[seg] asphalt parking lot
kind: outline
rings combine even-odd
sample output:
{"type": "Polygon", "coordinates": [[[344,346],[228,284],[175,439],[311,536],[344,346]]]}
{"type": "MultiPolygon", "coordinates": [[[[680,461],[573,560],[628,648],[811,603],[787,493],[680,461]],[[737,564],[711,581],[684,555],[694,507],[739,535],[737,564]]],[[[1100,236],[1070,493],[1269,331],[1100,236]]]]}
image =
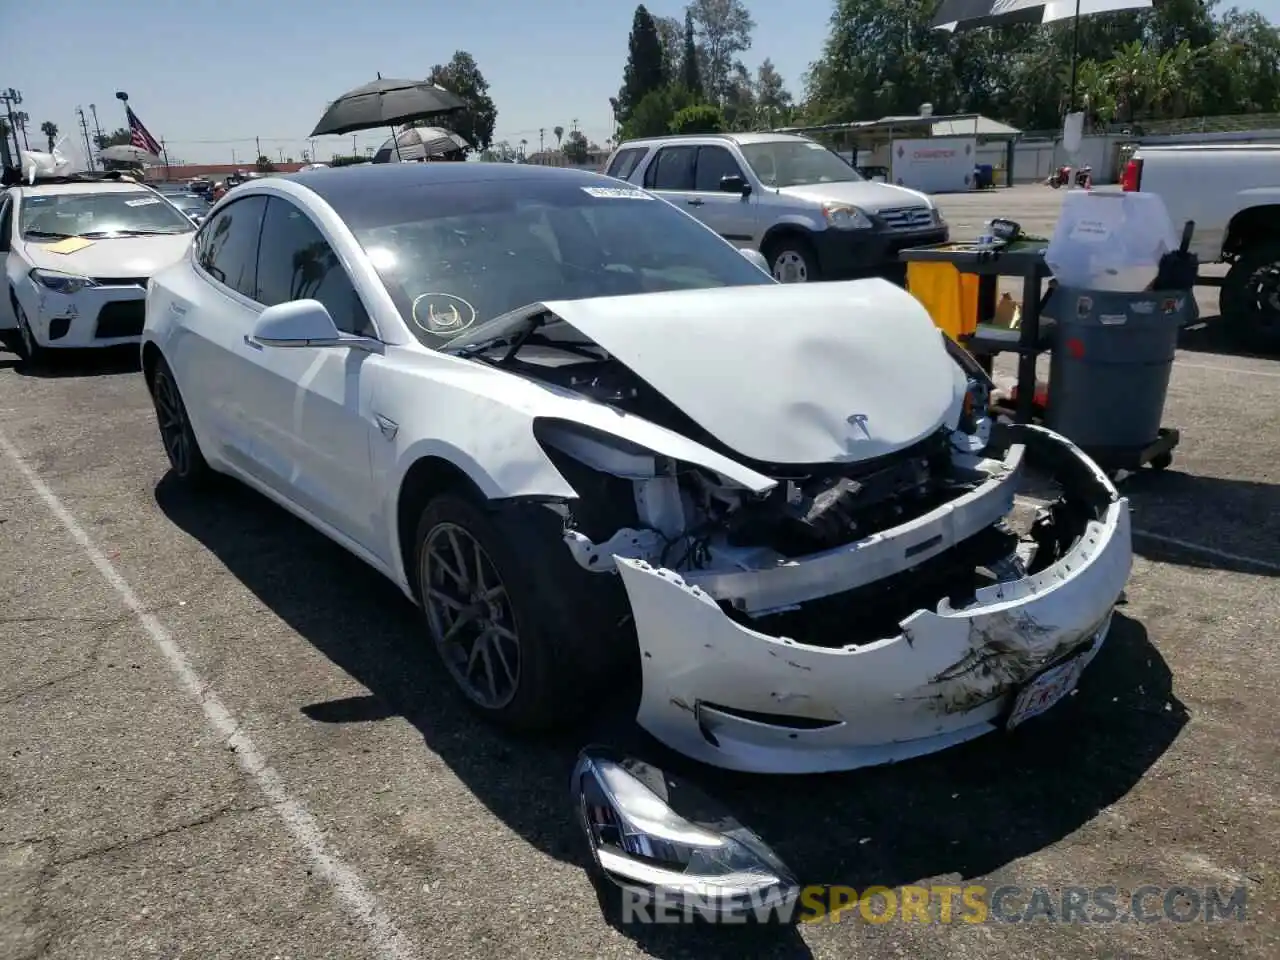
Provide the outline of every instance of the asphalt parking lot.
{"type": "MultiPolygon", "coordinates": [[[[1125,481],[1134,511],[1136,568],[1109,641],[1074,696],[1013,736],[995,736],[897,767],[796,781],[700,773],[701,780],[767,839],[807,884],[1042,886],[1055,897],[1068,887],[1160,888],[1146,908],[1157,915],[1167,889],[1246,891],[1245,919],[1189,920],[1191,892],[1170,894],[1180,917],[1146,922],[870,923],[856,916],[785,931],[656,927],[623,931],[604,923],[583,870],[566,790],[577,740],[526,742],[505,737],[471,719],[430,653],[412,608],[388,582],[267,502],[236,485],[198,498],[171,485],[142,378],[127,356],[73,362],[39,376],[0,354],[0,957],[80,960],[166,958],[656,957],[1077,958],[1270,958],[1280,953],[1280,699],[1280,588],[1280,362],[1236,355],[1216,344],[1212,321],[1190,335],[1175,364],[1166,420],[1184,435],[1170,470],[1125,481]]],[[[972,235],[987,217],[1009,213],[1035,233],[1050,229],[1062,194],[1032,186],[941,200],[957,236],[972,235]]],[[[1212,290],[1199,290],[1203,315],[1217,312],[1212,290]]]]}

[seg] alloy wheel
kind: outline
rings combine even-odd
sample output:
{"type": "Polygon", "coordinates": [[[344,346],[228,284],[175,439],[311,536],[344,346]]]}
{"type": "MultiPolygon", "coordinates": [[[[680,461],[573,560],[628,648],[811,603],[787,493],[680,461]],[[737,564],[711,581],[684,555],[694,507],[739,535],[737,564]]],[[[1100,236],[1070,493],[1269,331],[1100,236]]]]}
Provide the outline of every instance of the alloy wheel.
{"type": "Polygon", "coordinates": [[[191,435],[182,403],[175,384],[165,371],[158,371],[155,376],[153,384],[153,397],[163,445],[172,467],[178,476],[185,477],[191,470],[191,435]]]}
{"type": "Polygon", "coordinates": [[[487,710],[499,710],[511,704],[519,688],[521,661],[519,639],[508,593],[486,550],[465,528],[453,523],[439,523],[427,533],[420,555],[419,581],[430,633],[450,674],[469,699],[487,710]]]}
{"type": "Polygon", "coordinates": [[[1261,267],[1248,278],[1245,284],[1246,300],[1257,311],[1256,324],[1268,329],[1280,328],[1280,263],[1272,263],[1261,267]]]}

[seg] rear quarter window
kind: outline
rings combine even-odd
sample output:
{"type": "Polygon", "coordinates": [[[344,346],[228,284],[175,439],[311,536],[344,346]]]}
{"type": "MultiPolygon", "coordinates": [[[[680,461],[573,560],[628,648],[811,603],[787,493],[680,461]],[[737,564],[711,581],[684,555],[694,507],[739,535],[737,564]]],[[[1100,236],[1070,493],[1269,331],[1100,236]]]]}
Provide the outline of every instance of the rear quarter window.
{"type": "Polygon", "coordinates": [[[605,172],[609,176],[625,180],[630,178],[648,151],[647,147],[637,147],[635,148],[624,148],[613,158],[605,172]]]}

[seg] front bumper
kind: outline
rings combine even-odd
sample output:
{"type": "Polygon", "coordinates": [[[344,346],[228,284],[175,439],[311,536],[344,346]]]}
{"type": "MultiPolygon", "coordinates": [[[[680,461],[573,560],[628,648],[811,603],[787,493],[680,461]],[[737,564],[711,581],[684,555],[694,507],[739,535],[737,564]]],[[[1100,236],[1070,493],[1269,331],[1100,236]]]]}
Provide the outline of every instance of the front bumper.
{"type": "Polygon", "coordinates": [[[873,275],[905,278],[905,268],[898,260],[898,254],[902,249],[946,242],[949,238],[949,230],[944,224],[921,229],[891,231],[879,228],[860,230],[825,229],[812,234],[821,276],[824,280],[851,279],[873,275]]]}
{"type": "Polygon", "coordinates": [[[135,282],[86,287],[71,295],[54,292],[32,281],[29,302],[33,308],[26,311],[33,335],[40,346],[53,349],[77,349],[139,343],[145,318],[145,280],[139,277],[135,282]]]}
{"type": "MultiPolygon", "coordinates": [[[[615,557],[634,614],[641,655],[644,688],[637,721],[655,737],[677,751],[717,767],[763,773],[818,773],[897,761],[941,750],[996,729],[1019,690],[1040,672],[1077,652],[1090,659],[1104,640],[1113,611],[1128,579],[1132,561],[1128,504],[1102,472],[1075,445],[1042,427],[1011,427],[1031,458],[1060,463],[1059,482],[1095,504],[1094,515],[1069,551],[1037,574],[980,589],[971,605],[956,610],[943,598],[934,610],[919,610],[900,623],[901,632],[862,646],[827,647],[766,635],[729,618],[711,594],[675,573],[632,559],[615,557]]],[[[845,552],[846,560],[804,558],[772,571],[798,589],[809,563],[822,563],[830,594],[841,591],[840,562],[850,573],[864,568],[859,545],[845,552]]],[[[888,531],[863,543],[881,549],[896,533],[888,531]]],[[[938,532],[949,535],[957,517],[938,519],[938,532]]],[[[763,590],[770,574],[757,574],[763,590]]]]}

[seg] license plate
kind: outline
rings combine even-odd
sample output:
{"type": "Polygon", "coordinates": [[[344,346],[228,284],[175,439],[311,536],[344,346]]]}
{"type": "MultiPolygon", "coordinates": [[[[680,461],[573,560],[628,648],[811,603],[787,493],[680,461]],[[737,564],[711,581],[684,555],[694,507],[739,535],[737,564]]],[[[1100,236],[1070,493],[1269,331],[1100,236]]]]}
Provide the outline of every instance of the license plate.
{"type": "Polygon", "coordinates": [[[1090,646],[1066,661],[1042,673],[1025,686],[1018,694],[1006,725],[1006,730],[1011,730],[1022,723],[1047,711],[1074,690],[1084,670],[1091,660],[1094,647],[1090,646]]]}

